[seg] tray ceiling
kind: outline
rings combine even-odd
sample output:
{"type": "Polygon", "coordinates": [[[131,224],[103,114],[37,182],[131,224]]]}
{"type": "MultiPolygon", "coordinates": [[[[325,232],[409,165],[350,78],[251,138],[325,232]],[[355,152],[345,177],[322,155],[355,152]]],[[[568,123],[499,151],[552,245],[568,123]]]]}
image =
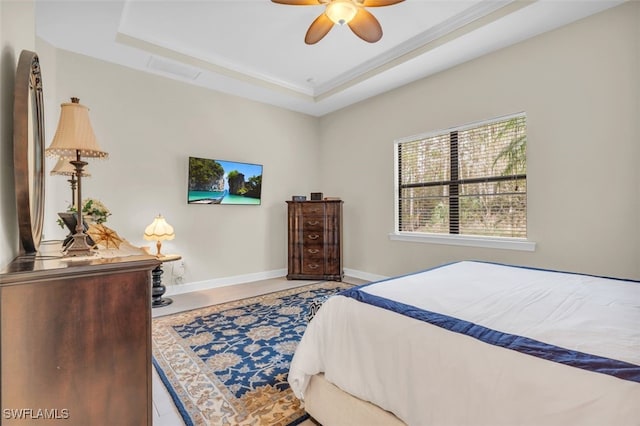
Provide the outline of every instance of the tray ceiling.
{"type": "Polygon", "coordinates": [[[316,116],[320,116],[381,93],[620,4],[624,0],[548,0],[526,1],[448,0],[410,0],[391,6],[368,9],[380,20],[384,34],[379,42],[371,44],[356,37],[348,27],[335,26],[317,45],[305,45],[304,36],[309,25],[323,10],[323,6],[285,6],[266,0],[180,0],[78,1],[36,0],[36,34],[56,47],[155,74],[316,116]]]}

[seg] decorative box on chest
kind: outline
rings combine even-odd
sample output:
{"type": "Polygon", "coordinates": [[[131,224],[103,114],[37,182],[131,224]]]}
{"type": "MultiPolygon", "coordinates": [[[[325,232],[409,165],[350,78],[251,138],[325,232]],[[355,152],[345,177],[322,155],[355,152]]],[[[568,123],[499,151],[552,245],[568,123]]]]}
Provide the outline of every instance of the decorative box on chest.
{"type": "Polygon", "coordinates": [[[325,200],[323,201],[287,201],[288,207],[288,270],[287,279],[320,279],[341,281],[343,277],[342,252],[342,200],[325,200]]]}

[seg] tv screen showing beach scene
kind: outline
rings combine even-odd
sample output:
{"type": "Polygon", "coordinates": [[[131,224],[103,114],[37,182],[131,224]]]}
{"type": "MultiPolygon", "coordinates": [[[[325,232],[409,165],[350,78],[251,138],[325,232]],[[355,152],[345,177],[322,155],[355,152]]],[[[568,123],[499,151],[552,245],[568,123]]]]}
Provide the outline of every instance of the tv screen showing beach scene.
{"type": "Polygon", "coordinates": [[[262,173],[263,165],[229,161],[189,157],[188,188],[188,204],[228,204],[259,205],[261,201],[262,173]]]}

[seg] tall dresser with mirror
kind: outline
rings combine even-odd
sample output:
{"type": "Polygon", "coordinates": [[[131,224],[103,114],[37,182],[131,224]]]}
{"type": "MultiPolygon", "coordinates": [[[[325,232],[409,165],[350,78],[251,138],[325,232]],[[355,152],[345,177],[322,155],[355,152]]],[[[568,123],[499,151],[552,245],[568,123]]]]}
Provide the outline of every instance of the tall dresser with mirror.
{"type": "Polygon", "coordinates": [[[287,201],[288,207],[288,270],[287,279],[303,279],[312,280],[316,279],[340,281],[343,279],[342,243],[342,210],[343,202],[339,200],[325,200],[321,201],[287,201]]]}

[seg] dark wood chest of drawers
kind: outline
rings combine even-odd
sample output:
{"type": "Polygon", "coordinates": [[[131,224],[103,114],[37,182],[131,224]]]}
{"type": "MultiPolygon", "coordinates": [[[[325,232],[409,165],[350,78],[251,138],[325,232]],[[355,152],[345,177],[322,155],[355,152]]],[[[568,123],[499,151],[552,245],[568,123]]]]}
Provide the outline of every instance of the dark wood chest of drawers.
{"type": "Polygon", "coordinates": [[[341,281],[343,277],[342,252],[342,200],[326,200],[324,201],[307,201],[301,202],[287,201],[288,207],[288,270],[287,279],[319,279],[341,281]]]}

